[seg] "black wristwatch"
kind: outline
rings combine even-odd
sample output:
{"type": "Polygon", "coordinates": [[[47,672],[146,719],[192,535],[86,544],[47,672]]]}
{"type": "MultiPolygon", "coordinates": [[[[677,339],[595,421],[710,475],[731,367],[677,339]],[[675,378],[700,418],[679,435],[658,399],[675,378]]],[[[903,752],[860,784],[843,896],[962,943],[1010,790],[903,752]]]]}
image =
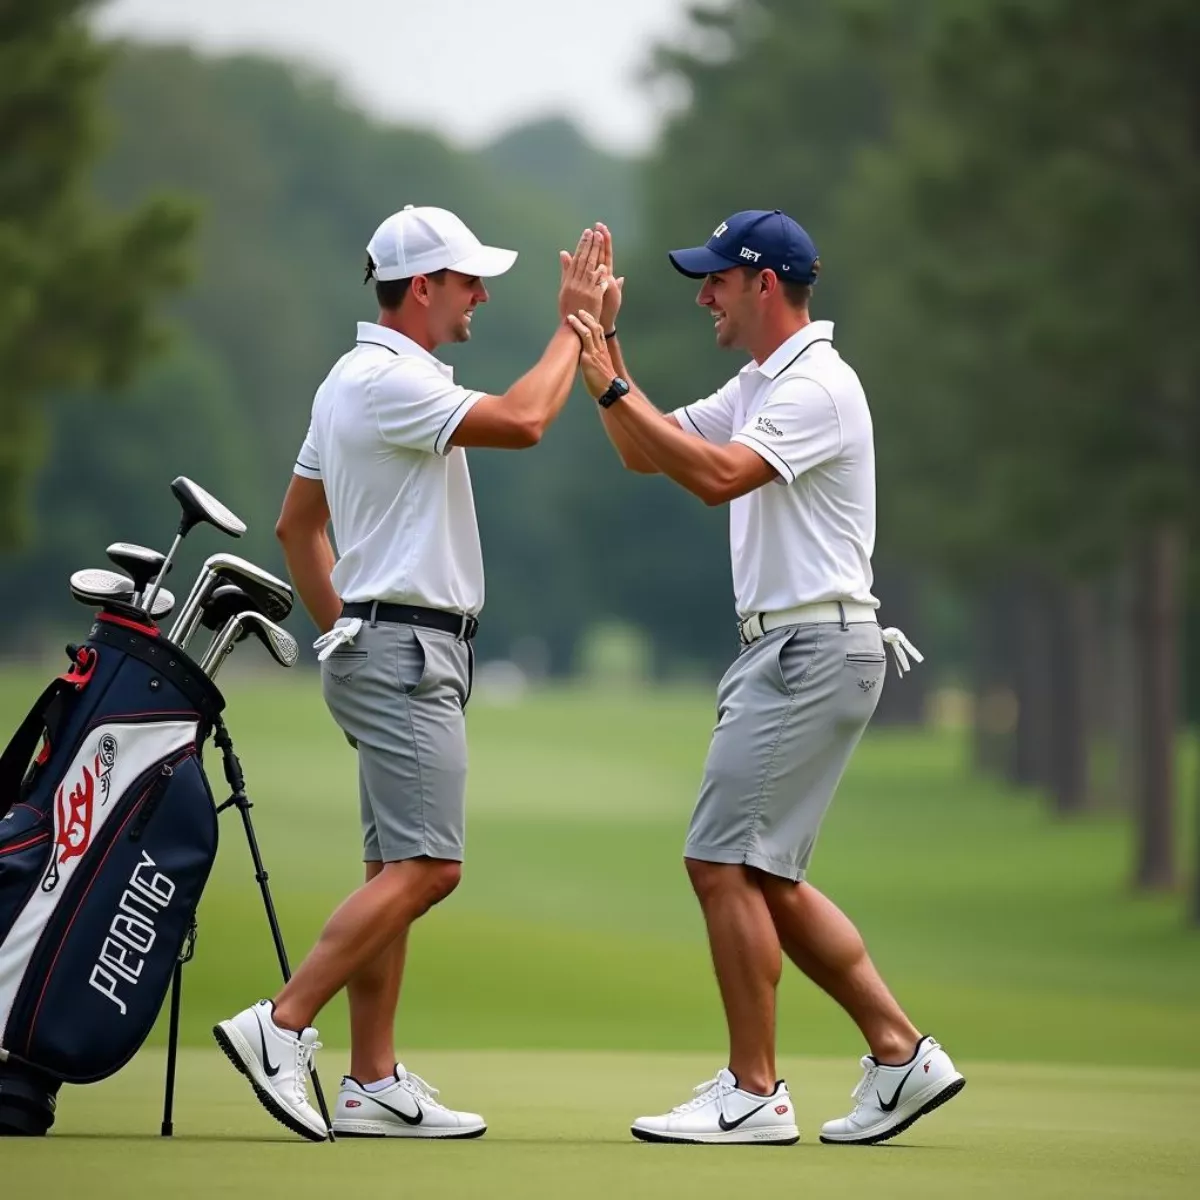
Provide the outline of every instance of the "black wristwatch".
{"type": "Polygon", "coordinates": [[[624,379],[618,376],[612,380],[607,391],[596,399],[602,408],[607,408],[630,392],[630,386],[624,379]]]}

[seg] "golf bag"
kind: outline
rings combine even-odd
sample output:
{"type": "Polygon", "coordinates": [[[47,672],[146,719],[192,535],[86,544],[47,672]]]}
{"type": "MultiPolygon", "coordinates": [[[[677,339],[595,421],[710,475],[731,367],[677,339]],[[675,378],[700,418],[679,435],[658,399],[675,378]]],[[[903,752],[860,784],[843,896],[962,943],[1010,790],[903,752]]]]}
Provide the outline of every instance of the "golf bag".
{"type": "Polygon", "coordinates": [[[140,1048],[158,1018],[217,852],[218,816],[200,752],[226,702],[201,669],[151,625],[102,611],[82,647],[68,647],[73,665],[46,687],[0,757],[0,1132],[44,1134],[52,1123],[60,1084],[98,1082],[122,1068],[140,1048]]]}

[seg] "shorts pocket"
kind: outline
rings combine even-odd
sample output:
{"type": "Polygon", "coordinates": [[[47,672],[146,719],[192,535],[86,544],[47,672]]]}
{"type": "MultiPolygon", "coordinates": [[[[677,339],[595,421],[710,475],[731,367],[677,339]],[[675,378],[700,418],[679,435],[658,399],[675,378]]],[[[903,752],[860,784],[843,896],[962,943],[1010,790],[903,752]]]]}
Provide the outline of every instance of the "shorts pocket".
{"type": "Polygon", "coordinates": [[[793,694],[804,686],[816,662],[822,641],[822,633],[820,625],[797,626],[780,640],[775,652],[779,681],[785,693],[793,694]]]}
{"type": "Polygon", "coordinates": [[[429,653],[419,631],[412,626],[401,625],[397,646],[397,683],[402,694],[410,696],[416,694],[426,680],[429,666],[429,653]]]}
{"type": "Polygon", "coordinates": [[[330,682],[338,685],[347,683],[370,659],[370,651],[346,646],[338,649],[331,654],[322,665],[323,669],[327,674],[330,682]]]}

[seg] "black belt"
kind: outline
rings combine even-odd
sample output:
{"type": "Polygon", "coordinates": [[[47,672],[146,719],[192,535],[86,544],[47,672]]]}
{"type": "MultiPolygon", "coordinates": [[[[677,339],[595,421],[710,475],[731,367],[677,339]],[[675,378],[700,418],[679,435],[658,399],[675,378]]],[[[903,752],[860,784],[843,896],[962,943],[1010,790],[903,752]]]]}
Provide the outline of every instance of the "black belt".
{"type": "Polygon", "coordinates": [[[441,610],[419,606],[374,601],[343,604],[342,617],[394,623],[401,623],[430,628],[449,633],[466,640],[474,639],[480,622],[474,616],[453,613],[441,610]]]}

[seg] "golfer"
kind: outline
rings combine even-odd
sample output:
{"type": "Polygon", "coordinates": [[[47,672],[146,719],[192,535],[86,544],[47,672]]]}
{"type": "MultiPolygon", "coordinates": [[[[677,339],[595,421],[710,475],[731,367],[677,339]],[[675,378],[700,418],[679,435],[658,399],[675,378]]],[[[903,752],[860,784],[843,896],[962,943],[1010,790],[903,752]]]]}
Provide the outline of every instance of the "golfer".
{"type": "MultiPolygon", "coordinates": [[[[644,1141],[792,1143],[800,1138],[792,1101],[775,1067],[776,995],[784,953],[848,1012],[869,1045],[852,1112],[822,1126],[821,1141],[860,1144],[885,1141],[958,1093],[965,1082],[939,1043],[913,1025],[878,975],[854,926],[832,902],[804,880],[819,828],[847,764],[877,705],[886,672],[885,644],[891,644],[901,674],[917,654],[898,630],[880,630],[870,561],[875,539],[875,490],[872,421],[860,380],[834,347],[832,323],[810,319],[809,302],[821,265],[806,231],[781,211],[741,211],[719,225],[705,245],[669,254],[678,272],[702,281],[697,301],[712,314],[718,346],[747,352],[752,360],[711,396],[663,416],[632,383],[615,333],[621,287],[608,289],[599,322],[588,312],[568,317],[582,340],[584,381],[600,404],[604,427],[628,469],[662,473],[710,505],[729,504],[732,568],[741,650],[718,687],[717,722],[686,843],[685,864],[704,915],[731,1044],[728,1063],[688,1101],[665,1115],[637,1118],[631,1131],[644,1141]]],[[[605,263],[611,271],[611,237],[601,226],[605,263]]]]}
{"type": "Polygon", "coordinates": [[[535,445],[566,402],[579,365],[580,340],[561,318],[580,309],[598,314],[605,276],[601,235],[586,230],[573,256],[563,252],[558,326],[539,362],[501,396],[466,389],[434,354],[440,345],[468,341],[476,310],[490,298],[484,280],[510,270],[517,253],[483,245],[457,216],[441,208],[411,206],[385,219],[369,242],[367,268],[380,307],[376,321],[359,323],[354,344],[336,363],[320,387],[276,529],[295,588],[318,629],[324,697],[335,720],[357,749],[366,882],[336,909],[308,957],[273,1000],[262,1000],[215,1027],[214,1037],[269,1112],[291,1130],[314,1141],[327,1137],[326,1123],[308,1101],[305,1076],[317,1046],[316,1016],[340,988],[347,988],[351,1028],[351,1069],[342,1081],[333,1123],[338,1136],[457,1138],[480,1136],[486,1127],[483,1117],[443,1106],[436,1090],[397,1061],[393,1030],[411,924],[456,888],[464,855],[466,744],[464,714],[472,686],[473,641],[484,600],[484,575],[466,447],[523,448],[535,445]]]}

